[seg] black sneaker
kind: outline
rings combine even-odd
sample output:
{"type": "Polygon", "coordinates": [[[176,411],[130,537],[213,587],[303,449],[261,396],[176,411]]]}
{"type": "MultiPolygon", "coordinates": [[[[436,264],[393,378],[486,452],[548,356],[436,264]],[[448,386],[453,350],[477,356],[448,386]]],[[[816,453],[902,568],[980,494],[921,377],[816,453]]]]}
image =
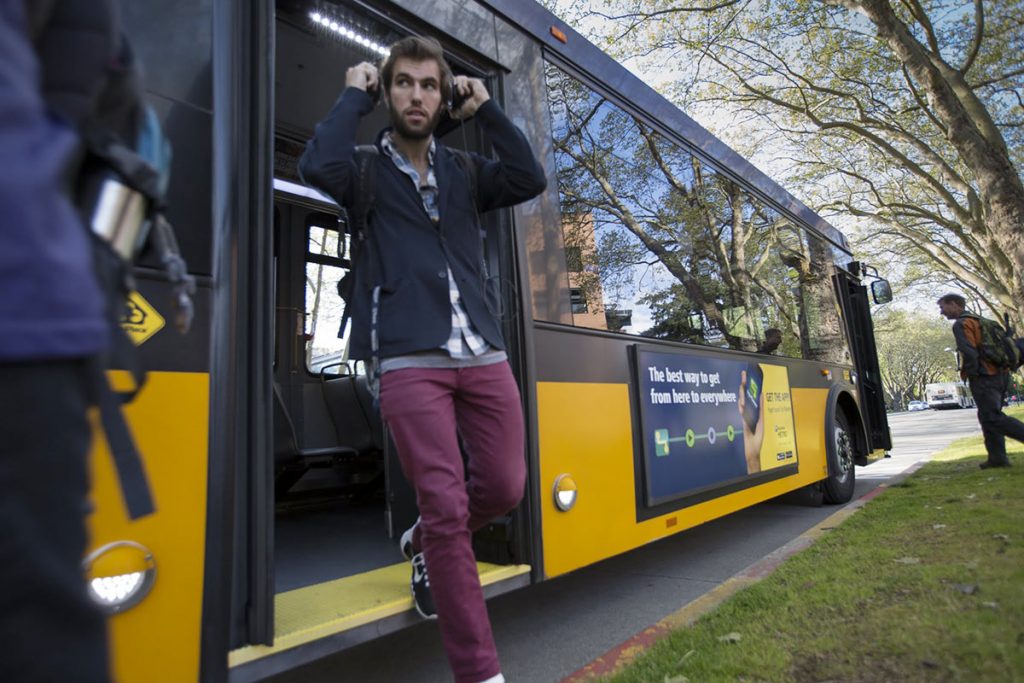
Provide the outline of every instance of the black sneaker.
{"type": "Polygon", "coordinates": [[[979,467],[982,469],[997,468],[1002,468],[1011,467],[1011,463],[1007,460],[1008,461],[994,462],[987,461],[980,463],[979,467]]]}
{"type": "Polygon", "coordinates": [[[411,591],[414,605],[420,616],[426,619],[437,619],[436,608],[431,593],[425,558],[422,552],[412,556],[411,560],[412,566],[411,591]]]}
{"type": "Polygon", "coordinates": [[[420,522],[420,518],[417,519],[413,526],[406,530],[400,537],[400,549],[403,555],[407,560],[412,561],[415,552],[413,546],[413,540],[414,532],[420,522]]]}

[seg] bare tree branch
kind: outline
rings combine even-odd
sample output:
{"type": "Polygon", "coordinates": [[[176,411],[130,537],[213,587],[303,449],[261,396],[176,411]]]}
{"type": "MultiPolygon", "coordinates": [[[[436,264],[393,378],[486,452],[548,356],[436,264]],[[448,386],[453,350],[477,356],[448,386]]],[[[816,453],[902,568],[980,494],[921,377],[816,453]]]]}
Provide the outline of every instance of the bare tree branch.
{"type": "Polygon", "coordinates": [[[962,75],[966,76],[971,67],[974,63],[980,51],[984,35],[985,21],[983,4],[982,0],[974,0],[975,18],[975,28],[970,47],[969,48],[964,63],[959,70],[962,75]]]}

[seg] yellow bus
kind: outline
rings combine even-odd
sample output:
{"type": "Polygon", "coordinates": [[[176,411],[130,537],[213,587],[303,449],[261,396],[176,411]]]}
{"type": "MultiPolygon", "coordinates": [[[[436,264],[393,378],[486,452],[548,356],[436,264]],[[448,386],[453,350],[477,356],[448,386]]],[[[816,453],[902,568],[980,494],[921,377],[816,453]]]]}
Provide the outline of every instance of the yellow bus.
{"type": "MultiPolygon", "coordinates": [[[[633,75],[538,4],[525,0],[139,0],[123,3],[123,20],[145,67],[150,99],[175,147],[169,213],[197,286],[195,326],[183,337],[172,329],[171,287],[157,264],[141,260],[128,328],[148,370],[148,382],[126,410],[156,499],[156,513],[130,521],[105,444],[96,439],[91,548],[86,564],[93,593],[109,612],[116,678],[123,682],[255,681],[415,623],[397,536],[416,516],[415,501],[370,396],[361,364],[347,358],[338,283],[350,267],[346,212],[300,182],[295,166],[305,142],[341,91],[347,66],[380,57],[393,40],[412,34],[438,37],[457,73],[478,76],[528,138],[547,172],[548,190],[530,203],[484,216],[485,256],[527,419],[528,486],[522,505],[477,534],[474,541],[486,595],[491,596],[558,576],[802,487],[834,504],[850,499],[856,470],[890,448],[868,300],[885,301],[888,284],[853,257],[843,235],[633,75]]],[[[441,123],[437,136],[443,144],[488,154],[490,145],[471,121],[441,123]]],[[[367,144],[388,119],[381,107],[365,119],[359,141],[367,144]]]]}

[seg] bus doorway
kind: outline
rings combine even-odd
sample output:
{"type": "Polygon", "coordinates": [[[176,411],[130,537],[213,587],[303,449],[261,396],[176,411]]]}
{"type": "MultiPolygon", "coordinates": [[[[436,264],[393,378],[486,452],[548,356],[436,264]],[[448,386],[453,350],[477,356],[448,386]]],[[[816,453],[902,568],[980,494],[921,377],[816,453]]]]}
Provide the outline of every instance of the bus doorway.
{"type": "Polygon", "coordinates": [[[274,547],[275,589],[278,593],[365,571],[394,562],[395,554],[387,539],[385,521],[389,516],[385,488],[384,428],[374,407],[362,366],[343,357],[346,339],[337,337],[343,306],[338,286],[350,267],[344,223],[337,214],[294,201],[279,189],[275,206],[276,229],[275,306],[274,445],[275,542],[274,547]]]}
{"type": "MultiPolygon", "coordinates": [[[[303,184],[296,167],[304,145],[343,89],[346,68],[364,61],[379,62],[385,46],[413,31],[358,6],[331,5],[332,16],[360,38],[343,40],[310,17],[323,4],[279,1],[275,21],[274,223],[273,510],[268,516],[270,592],[250,597],[267,605],[273,642],[234,649],[230,658],[234,674],[245,678],[244,670],[272,658],[285,667],[317,655],[304,641],[331,632],[352,644],[416,622],[409,592],[409,566],[398,549],[398,537],[417,517],[414,493],[404,478],[369,389],[364,364],[347,356],[347,334],[338,336],[345,305],[338,284],[352,266],[347,216],[344,208],[303,184]]],[[[514,512],[481,531],[474,540],[486,595],[492,595],[529,583],[528,534],[512,531],[529,525],[514,512]]],[[[516,311],[517,291],[510,215],[485,215],[485,260],[501,291],[502,306],[516,311]]],[[[487,156],[490,150],[475,125],[446,121],[434,133],[440,143],[487,156]]],[[[388,125],[387,109],[379,105],[361,123],[356,144],[372,144],[379,130],[388,125]]],[[[450,56],[455,71],[484,78],[493,94],[499,82],[491,67],[450,56]]],[[[503,315],[514,368],[519,371],[518,315],[503,315]]]]}

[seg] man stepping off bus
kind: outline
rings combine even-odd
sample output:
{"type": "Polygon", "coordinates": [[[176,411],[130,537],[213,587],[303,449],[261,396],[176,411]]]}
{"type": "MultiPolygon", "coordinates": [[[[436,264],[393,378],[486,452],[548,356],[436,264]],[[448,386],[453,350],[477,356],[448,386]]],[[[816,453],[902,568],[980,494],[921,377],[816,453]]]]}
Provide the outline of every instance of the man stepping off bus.
{"type": "Polygon", "coordinates": [[[415,490],[421,519],[403,537],[403,551],[412,559],[412,597],[421,616],[438,618],[445,649],[457,683],[503,682],[471,543],[472,532],[515,507],[523,495],[525,476],[523,417],[520,396],[506,356],[497,297],[486,277],[479,213],[520,203],[541,194],[547,181],[522,132],[510,122],[478,79],[452,75],[439,42],[411,36],[394,44],[380,69],[365,62],[348,69],[344,91],[326,118],[318,124],[299,165],[304,181],[331,195],[354,216],[365,215],[365,237],[354,258],[349,306],[352,321],[351,356],[368,362],[372,384],[379,376],[380,408],[396,444],[403,471],[415,490]],[[434,139],[433,132],[453,97],[464,99],[449,115],[460,120],[473,116],[494,147],[497,161],[474,154],[459,156],[434,139]],[[370,112],[381,93],[393,126],[380,132],[369,160],[354,147],[359,119],[370,112]],[[361,205],[366,172],[373,174],[372,207],[361,205]],[[464,468],[459,438],[469,459],[464,468]]]}
{"type": "Polygon", "coordinates": [[[978,315],[965,311],[966,300],[958,294],[946,294],[937,300],[941,315],[954,322],[952,328],[960,358],[960,374],[968,382],[974,399],[988,457],[979,467],[983,469],[1010,466],[1005,444],[1006,435],[1024,443],[1024,423],[1002,412],[1003,399],[1009,384],[1009,369],[998,365],[981,353],[983,336],[982,327],[983,321],[978,315]]]}

